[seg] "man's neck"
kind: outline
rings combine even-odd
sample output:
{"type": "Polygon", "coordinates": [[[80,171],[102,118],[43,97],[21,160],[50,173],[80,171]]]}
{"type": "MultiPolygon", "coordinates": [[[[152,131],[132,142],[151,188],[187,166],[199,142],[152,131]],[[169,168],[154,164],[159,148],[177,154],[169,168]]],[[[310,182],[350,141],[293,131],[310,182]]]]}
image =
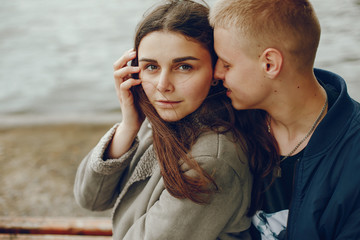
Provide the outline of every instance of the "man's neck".
{"type": "Polygon", "coordinates": [[[269,114],[269,128],[277,141],[281,155],[287,155],[300,143],[300,146],[290,155],[293,155],[301,151],[308,143],[313,131],[309,131],[314,127],[315,129],[318,124],[316,121],[320,122],[327,112],[327,107],[323,110],[327,97],[325,91],[318,82],[310,82],[307,84],[302,84],[300,88],[294,87],[293,92],[287,88],[287,91],[279,92],[277,99],[274,99],[274,104],[267,110],[269,114]]]}

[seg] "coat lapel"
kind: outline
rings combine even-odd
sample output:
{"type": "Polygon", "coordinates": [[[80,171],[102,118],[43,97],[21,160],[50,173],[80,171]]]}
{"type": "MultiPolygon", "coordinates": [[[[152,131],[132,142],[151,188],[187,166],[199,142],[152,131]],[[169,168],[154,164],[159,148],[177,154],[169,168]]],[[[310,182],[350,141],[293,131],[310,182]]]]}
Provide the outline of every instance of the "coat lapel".
{"type": "Polygon", "coordinates": [[[147,178],[152,176],[155,170],[159,167],[155,152],[153,148],[153,145],[149,145],[151,146],[145,151],[143,155],[140,159],[129,179],[125,185],[118,198],[113,209],[116,209],[127,192],[131,186],[135,183],[139,181],[145,180],[147,178]]]}

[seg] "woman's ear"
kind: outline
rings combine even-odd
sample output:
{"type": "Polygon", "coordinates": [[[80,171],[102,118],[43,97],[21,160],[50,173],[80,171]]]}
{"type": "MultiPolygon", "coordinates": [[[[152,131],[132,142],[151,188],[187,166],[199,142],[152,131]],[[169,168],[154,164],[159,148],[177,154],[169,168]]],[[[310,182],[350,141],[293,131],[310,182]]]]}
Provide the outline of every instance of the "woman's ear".
{"type": "Polygon", "coordinates": [[[283,57],[280,51],[274,48],[269,48],[265,49],[260,58],[260,60],[262,64],[263,71],[266,75],[268,78],[273,79],[275,78],[279,75],[282,68],[283,61],[283,57]]]}

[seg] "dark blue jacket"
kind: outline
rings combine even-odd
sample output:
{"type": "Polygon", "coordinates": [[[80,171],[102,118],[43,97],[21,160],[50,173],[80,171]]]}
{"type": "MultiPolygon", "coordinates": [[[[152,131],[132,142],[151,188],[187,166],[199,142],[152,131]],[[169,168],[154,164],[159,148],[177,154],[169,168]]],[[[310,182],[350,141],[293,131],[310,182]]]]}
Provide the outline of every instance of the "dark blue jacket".
{"type": "Polygon", "coordinates": [[[290,207],[287,232],[289,239],[308,239],[312,240],[321,239],[360,239],[360,104],[349,97],[345,82],[340,76],[323,70],[315,69],[315,75],[322,83],[332,85],[340,94],[313,134],[306,148],[302,159],[296,163],[293,198],[290,207]]]}

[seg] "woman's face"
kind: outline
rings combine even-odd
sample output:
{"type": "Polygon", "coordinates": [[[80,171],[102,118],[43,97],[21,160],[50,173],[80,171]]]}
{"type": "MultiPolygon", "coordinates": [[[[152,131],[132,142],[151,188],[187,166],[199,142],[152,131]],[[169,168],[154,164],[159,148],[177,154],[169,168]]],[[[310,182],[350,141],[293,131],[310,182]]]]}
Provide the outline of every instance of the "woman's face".
{"type": "Polygon", "coordinates": [[[194,112],[202,103],[208,94],[213,76],[213,71],[210,53],[200,44],[185,38],[183,35],[175,33],[163,31],[156,31],[147,35],[141,40],[138,51],[139,66],[141,70],[139,76],[142,81],[143,88],[148,98],[162,119],[166,121],[177,121],[194,112]]]}

